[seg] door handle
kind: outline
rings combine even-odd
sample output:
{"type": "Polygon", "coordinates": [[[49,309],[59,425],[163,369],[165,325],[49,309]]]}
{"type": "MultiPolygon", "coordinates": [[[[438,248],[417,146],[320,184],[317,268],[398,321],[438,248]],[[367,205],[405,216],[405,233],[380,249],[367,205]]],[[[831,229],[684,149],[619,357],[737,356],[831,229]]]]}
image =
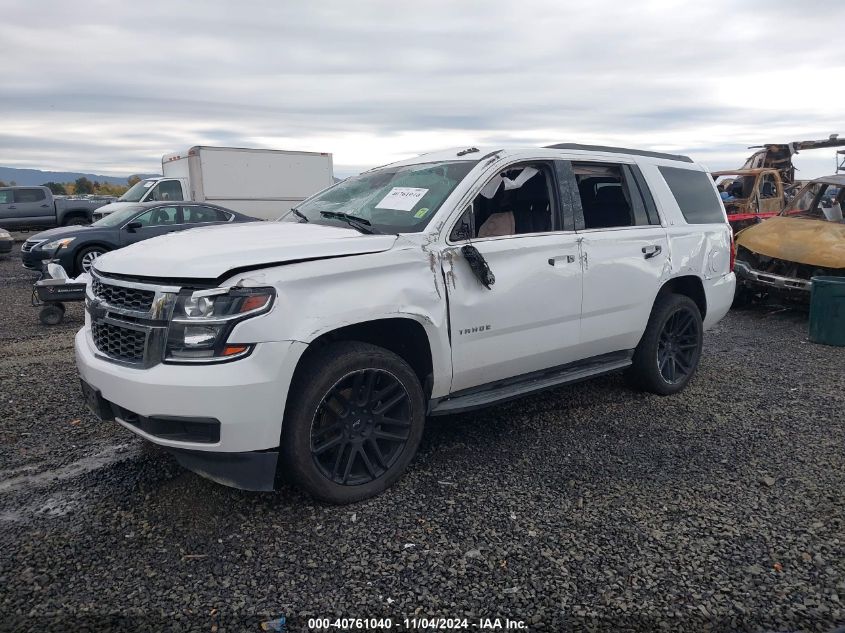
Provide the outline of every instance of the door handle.
{"type": "Polygon", "coordinates": [[[561,256],[550,258],[548,260],[548,265],[555,266],[558,262],[565,261],[565,263],[575,263],[575,255],[564,255],[566,256],[561,256]]]}
{"type": "Polygon", "coordinates": [[[49,205],[45,204],[43,204],[42,203],[41,208],[48,208],[49,205]]]}
{"type": "Polygon", "coordinates": [[[642,248],[642,252],[645,259],[650,259],[662,252],[662,247],[659,245],[650,245],[642,248]]]}
{"type": "Polygon", "coordinates": [[[16,209],[16,206],[12,205],[13,206],[9,206],[8,209],[16,209]]]}

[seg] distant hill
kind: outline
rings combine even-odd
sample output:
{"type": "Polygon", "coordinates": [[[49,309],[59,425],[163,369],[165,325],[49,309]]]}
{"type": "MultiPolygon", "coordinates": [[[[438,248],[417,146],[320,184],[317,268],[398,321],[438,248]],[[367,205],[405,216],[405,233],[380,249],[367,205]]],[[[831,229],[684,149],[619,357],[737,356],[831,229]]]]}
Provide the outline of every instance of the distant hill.
{"type": "MultiPolygon", "coordinates": [[[[0,180],[8,184],[13,181],[20,186],[42,185],[47,182],[65,183],[74,181],[81,177],[85,177],[92,181],[117,185],[126,185],[129,175],[121,177],[100,175],[90,173],[45,171],[34,169],[24,169],[5,167],[0,167],[0,180]]],[[[142,174],[141,178],[151,176],[142,174]]]]}

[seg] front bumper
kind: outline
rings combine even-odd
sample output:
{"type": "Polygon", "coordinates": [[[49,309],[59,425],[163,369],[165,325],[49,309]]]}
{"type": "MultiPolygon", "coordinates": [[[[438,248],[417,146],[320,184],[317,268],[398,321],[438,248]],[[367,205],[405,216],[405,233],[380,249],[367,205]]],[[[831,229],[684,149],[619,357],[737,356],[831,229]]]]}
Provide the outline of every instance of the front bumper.
{"type": "Polygon", "coordinates": [[[6,239],[0,239],[0,255],[10,254],[13,248],[14,240],[10,238],[6,239]]]}
{"type": "Polygon", "coordinates": [[[804,292],[809,293],[811,289],[812,282],[808,279],[793,278],[760,271],[753,269],[748,263],[736,259],[734,269],[736,274],[743,284],[752,286],[756,286],[779,290],[804,292]]]}
{"type": "Polygon", "coordinates": [[[205,365],[177,365],[161,363],[146,369],[121,365],[104,359],[98,354],[90,334],[90,327],[86,325],[77,334],[75,340],[76,361],[81,378],[117,411],[114,420],[138,435],[156,444],[181,451],[217,453],[238,453],[273,450],[278,447],[286,398],[295,367],[306,345],[295,341],[267,342],[258,344],[249,356],[229,363],[205,365]],[[168,419],[183,425],[185,421],[219,421],[219,439],[209,436],[198,438],[166,430],[168,419]],[[153,420],[149,423],[139,423],[139,419],[153,420]]]}
{"type": "Polygon", "coordinates": [[[22,265],[26,268],[32,270],[41,270],[43,260],[50,259],[48,255],[39,250],[33,250],[31,251],[22,251],[21,254],[22,265]]]}

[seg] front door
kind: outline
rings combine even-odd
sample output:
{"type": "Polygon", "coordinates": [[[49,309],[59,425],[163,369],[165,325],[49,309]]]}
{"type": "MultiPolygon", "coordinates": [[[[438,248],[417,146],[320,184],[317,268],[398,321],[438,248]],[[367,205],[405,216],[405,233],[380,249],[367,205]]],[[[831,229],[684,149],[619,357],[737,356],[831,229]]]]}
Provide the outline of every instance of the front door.
{"type": "Polygon", "coordinates": [[[757,192],[759,204],[759,213],[774,214],[780,212],[783,207],[784,199],[781,182],[773,173],[764,173],[759,177],[758,182],[757,192]]]}
{"type": "Polygon", "coordinates": [[[150,238],[183,229],[181,208],[177,206],[163,206],[152,208],[137,216],[121,229],[120,241],[122,246],[145,240],[150,238]]]}
{"type": "Polygon", "coordinates": [[[555,175],[549,165],[541,163],[523,163],[508,168],[487,183],[452,230],[449,245],[444,251],[443,270],[448,296],[453,369],[452,392],[561,365],[576,360],[581,306],[581,262],[578,238],[574,231],[562,231],[558,210],[555,175]],[[471,265],[472,257],[462,252],[463,245],[477,249],[496,281],[487,288],[471,265]]]}

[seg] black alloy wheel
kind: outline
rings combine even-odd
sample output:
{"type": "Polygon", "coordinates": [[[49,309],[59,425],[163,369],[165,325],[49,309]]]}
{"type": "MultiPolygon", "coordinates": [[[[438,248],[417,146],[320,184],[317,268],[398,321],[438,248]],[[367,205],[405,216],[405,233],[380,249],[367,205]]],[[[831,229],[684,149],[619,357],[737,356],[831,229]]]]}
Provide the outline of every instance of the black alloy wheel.
{"type": "Polygon", "coordinates": [[[402,453],[409,439],[411,430],[411,404],[408,392],[396,376],[383,369],[365,369],[350,373],[342,378],[326,393],[318,407],[311,426],[311,453],[318,470],[330,481],[347,487],[370,483],[384,475],[393,465],[402,453]]]}
{"type": "Polygon", "coordinates": [[[320,500],[341,504],[351,503],[377,495],[397,482],[416,454],[425,427],[426,399],[419,376],[405,360],[394,352],[372,344],[358,341],[339,341],[314,347],[306,352],[296,370],[283,416],[279,449],[279,484],[284,478],[320,500]]]}
{"type": "Polygon", "coordinates": [[[684,389],[695,373],[700,359],[703,340],[703,327],[700,307],[689,297],[663,290],[655,300],[646,328],[634,352],[631,365],[625,372],[626,381],[634,388],[660,395],[674,394],[684,389]]]}
{"type": "Polygon", "coordinates": [[[686,380],[694,370],[699,351],[700,341],[700,328],[699,323],[692,311],[685,307],[679,307],[666,321],[659,335],[657,350],[657,358],[658,370],[665,381],[672,385],[680,383],[686,380]]]}

